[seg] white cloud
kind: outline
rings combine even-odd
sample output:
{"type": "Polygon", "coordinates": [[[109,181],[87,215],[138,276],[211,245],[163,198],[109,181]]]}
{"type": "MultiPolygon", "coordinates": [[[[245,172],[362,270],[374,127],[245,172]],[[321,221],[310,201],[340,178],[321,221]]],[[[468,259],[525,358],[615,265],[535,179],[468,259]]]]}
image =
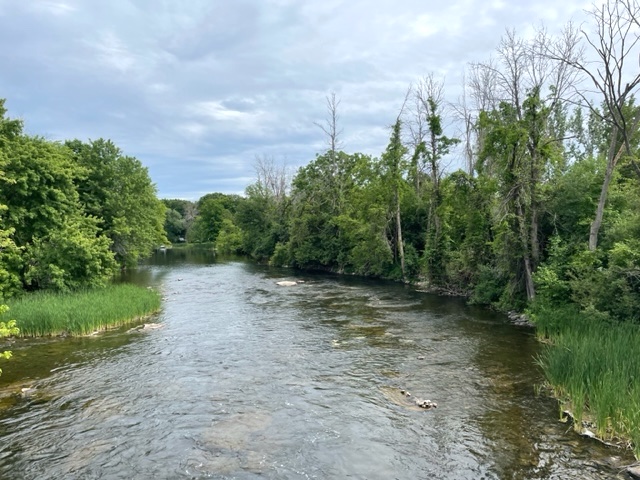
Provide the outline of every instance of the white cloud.
{"type": "Polygon", "coordinates": [[[34,0],[27,3],[28,7],[35,12],[48,14],[52,14],[57,16],[61,16],[68,15],[77,11],[77,7],[65,2],[48,1],[38,0],[34,0]]]}
{"type": "Polygon", "coordinates": [[[136,56],[132,53],[121,39],[113,31],[106,31],[101,34],[99,40],[92,45],[98,53],[98,59],[105,65],[122,73],[130,71],[136,64],[136,56]]]}
{"type": "Polygon", "coordinates": [[[112,0],[108,2],[79,2],[75,0],[0,1],[0,62],[7,67],[0,79],[0,89],[7,98],[11,116],[20,113],[33,133],[59,132],[63,138],[85,135],[91,138],[108,137],[153,168],[162,195],[165,190],[187,192],[191,182],[195,193],[203,179],[227,182],[207,185],[213,190],[230,188],[249,178],[253,156],[263,153],[291,159],[295,166],[310,160],[326,146],[322,132],[312,123],[326,119],[325,96],[334,90],[342,100],[339,112],[345,148],[380,155],[389,138],[388,126],[395,119],[409,84],[432,71],[447,77],[446,96],[456,99],[466,62],[487,60],[508,26],[521,33],[543,20],[556,28],[573,17],[578,19],[591,0],[540,0],[534,3],[499,0],[454,0],[446,4],[416,0],[326,0],[322,2],[295,0],[247,0],[232,2],[149,0],[112,0]]]}

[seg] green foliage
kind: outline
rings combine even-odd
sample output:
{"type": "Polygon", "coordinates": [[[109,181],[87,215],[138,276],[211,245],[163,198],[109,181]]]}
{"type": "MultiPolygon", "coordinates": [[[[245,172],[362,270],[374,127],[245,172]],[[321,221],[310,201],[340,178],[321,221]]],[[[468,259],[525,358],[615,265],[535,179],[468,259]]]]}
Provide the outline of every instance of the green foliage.
{"type": "Polygon", "coordinates": [[[246,192],[247,198],[238,204],[234,222],[243,230],[242,241],[242,250],[253,257],[261,261],[268,260],[273,254],[278,243],[286,243],[288,239],[288,231],[287,227],[289,200],[285,198],[279,198],[261,184],[257,183],[247,187],[246,192]]]}
{"type": "Polygon", "coordinates": [[[203,197],[198,201],[198,213],[193,226],[189,233],[189,241],[196,243],[214,242],[220,232],[224,218],[230,218],[230,212],[225,208],[222,196],[214,195],[210,194],[203,197]]]}
{"type": "Polygon", "coordinates": [[[219,232],[217,236],[215,244],[216,251],[220,253],[231,254],[239,254],[243,252],[243,237],[242,230],[236,225],[233,222],[230,218],[224,218],[219,232]]]}
{"type": "Polygon", "coordinates": [[[99,231],[111,240],[111,248],[118,263],[124,266],[133,266],[140,259],[150,254],[156,246],[167,242],[164,230],[166,206],[157,198],[155,187],[151,181],[147,169],[135,158],[126,156],[110,141],[100,139],[86,143],[76,140],[66,142],[66,146],[72,152],[73,160],[85,170],[77,180],[80,199],[86,213],[101,220],[99,231]]]}
{"type": "MultiPolygon", "coordinates": [[[[127,324],[158,311],[161,303],[161,297],[158,291],[129,284],[120,284],[98,289],[65,293],[56,293],[38,292],[25,295],[10,302],[11,314],[20,328],[19,334],[24,337],[32,337],[66,335],[87,335],[96,331],[127,324]]],[[[3,312],[0,316],[0,321],[4,322],[8,321],[7,314],[3,312]]]]}
{"type": "Polygon", "coordinates": [[[470,298],[471,304],[492,305],[497,305],[501,298],[506,287],[507,279],[502,276],[502,272],[495,268],[488,265],[481,265],[477,274],[477,280],[474,285],[473,292],[470,298]]]}
{"type": "Polygon", "coordinates": [[[197,204],[188,200],[176,199],[161,199],[166,208],[166,215],[164,227],[168,240],[172,243],[177,243],[186,241],[187,237],[191,236],[190,232],[197,215],[197,204]]]}
{"type": "Polygon", "coordinates": [[[288,244],[277,243],[275,247],[274,252],[270,260],[270,264],[275,266],[284,267],[291,265],[292,261],[292,255],[288,244]]]}
{"type": "MultiPolygon", "coordinates": [[[[14,229],[9,229],[5,230],[0,227],[0,302],[3,298],[12,296],[21,291],[21,281],[19,273],[23,262],[20,250],[15,244],[12,238],[14,229]]],[[[2,212],[0,208],[0,221],[2,221],[2,212]]]]}
{"type": "Polygon", "coordinates": [[[0,100],[0,299],[15,296],[23,290],[43,289],[65,291],[105,285],[116,270],[116,261],[122,265],[132,265],[141,257],[151,252],[155,246],[166,241],[163,231],[165,208],[157,198],[146,169],[135,158],[123,156],[113,142],[101,140],[85,143],[75,140],[62,144],[22,133],[22,122],[5,118],[4,100],[0,100]]]}
{"type": "MultiPolygon", "coordinates": [[[[0,321],[0,338],[4,338],[10,336],[14,336],[19,335],[20,331],[15,320],[7,320],[5,321],[0,321]]],[[[10,359],[12,355],[11,351],[2,351],[0,354],[0,359],[10,359]]],[[[8,306],[0,304],[0,316],[5,315],[8,310],[8,306]]],[[[0,369],[0,376],[2,373],[2,369],[0,369]]]]}
{"type": "Polygon", "coordinates": [[[60,145],[40,138],[21,135],[16,131],[14,135],[3,138],[3,164],[0,179],[0,205],[5,205],[0,213],[4,227],[0,235],[0,289],[5,296],[17,294],[22,286],[32,289],[49,288],[64,290],[92,285],[103,284],[113,271],[113,261],[108,240],[97,235],[97,220],[84,215],[75,182],[85,173],[84,169],[74,164],[67,149],[60,145]]]}
{"type": "Polygon", "coordinates": [[[486,294],[481,292],[486,284],[478,285],[481,269],[486,270],[492,261],[491,243],[492,237],[491,211],[493,191],[491,183],[484,177],[474,178],[462,171],[456,171],[444,179],[441,184],[442,200],[439,211],[442,222],[442,244],[440,282],[451,290],[467,295],[475,289],[475,303],[492,303],[496,301],[494,287],[490,288],[486,294]],[[480,297],[486,297],[484,302],[480,297]]]}
{"type": "Polygon", "coordinates": [[[176,209],[167,208],[164,226],[165,232],[170,243],[178,243],[185,240],[187,231],[186,222],[182,215],[176,209]]]}
{"type": "Polygon", "coordinates": [[[47,237],[34,239],[33,243],[26,248],[26,259],[25,284],[43,289],[64,291],[105,286],[116,270],[117,265],[113,253],[109,250],[110,240],[104,235],[99,233],[98,220],[92,217],[76,216],[67,218],[60,228],[52,231],[47,237]]]}

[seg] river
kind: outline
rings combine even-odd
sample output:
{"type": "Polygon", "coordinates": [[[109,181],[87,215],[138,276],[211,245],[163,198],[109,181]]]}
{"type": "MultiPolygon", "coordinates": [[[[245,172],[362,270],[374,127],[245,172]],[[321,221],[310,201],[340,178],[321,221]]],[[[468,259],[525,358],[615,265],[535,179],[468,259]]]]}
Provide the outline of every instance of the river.
{"type": "Polygon", "coordinates": [[[634,461],[630,455],[581,437],[560,421],[556,402],[535,392],[542,379],[534,360],[540,347],[530,329],[510,325],[505,317],[482,308],[466,306],[460,299],[436,297],[406,285],[338,276],[308,274],[262,266],[242,260],[217,260],[205,251],[174,249],[156,256],[125,279],[160,289],[164,297],[162,311],[153,321],[163,324],[163,328],[142,333],[127,333],[127,328],[88,338],[18,341],[13,345],[14,359],[1,365],[5,371],[0,379],[0,479],[258,479],[622,479],[617,466],[634,461]],[[415,397],[437,402],[437,408],[426,410],[415,406],[415,397]],[[277,280],[304,280],[296,286],[281,287],[277,280]],[[28,386],[36,390],[21,399],[15,393],[28,386]]]}

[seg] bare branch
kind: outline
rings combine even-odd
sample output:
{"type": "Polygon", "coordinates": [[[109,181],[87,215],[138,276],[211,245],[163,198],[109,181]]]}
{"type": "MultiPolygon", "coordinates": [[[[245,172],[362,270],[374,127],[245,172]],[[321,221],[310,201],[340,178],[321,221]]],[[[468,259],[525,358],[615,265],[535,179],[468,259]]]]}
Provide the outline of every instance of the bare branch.
{"type": "Polygon", "coordinates": [[[336,96],[336,92],[332,92],[326,99],[327,117],[323,123],[319,122],[314,122],[314,124],[321,129],[326,136],[329,145],[329,149],[333,156],[336,152],[336,151],[342,147],[342,143],[339,137],[343,134],[343,129],[338,130],[338,123],[339,117],[338,112],[338,108],[341,102],[336,96]]]}

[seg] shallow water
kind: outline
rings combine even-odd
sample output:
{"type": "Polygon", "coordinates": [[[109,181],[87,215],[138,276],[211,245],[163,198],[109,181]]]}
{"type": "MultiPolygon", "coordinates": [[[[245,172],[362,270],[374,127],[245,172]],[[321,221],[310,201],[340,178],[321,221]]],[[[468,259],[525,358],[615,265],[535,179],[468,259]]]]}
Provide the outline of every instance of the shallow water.
{"type": "Polygon", "coordinates": [[[126,279],[161,289],[165,298],[162,312],[155,320],[165,327],[142,333],[129,333],[124,329],[89,338],[32,342],[20,341],[13,345],[14,359],[3,364],[5,373],[0,378],[3,407],[0,411],[0,479],[139,479],[208,478],[343,479],[618,479],[618,465],[633,461],[629,455],[580,437],[559,420],[556,402],[534,394],[541,377],[534,360],[539,348],[532,331],[510,325],[504,317],[484,309],[468,307],[458,299],[436,297],[399,284],[333,276],[303,274],[260,266],[240,260],[215,261],[207,252],[177,250],[161,253],[126,279]],[[415,407],[414,397],[437,401],[438,409],[425,410],[415,407]],[[292,287],[279,287],[276,280],[302,279],[306,282],[292,287]],[[29,385],[36,391],[24,399],[12,394],[29,385]],[[400,393],[401,388],[412,393],[410,399],[400,393]]]}

